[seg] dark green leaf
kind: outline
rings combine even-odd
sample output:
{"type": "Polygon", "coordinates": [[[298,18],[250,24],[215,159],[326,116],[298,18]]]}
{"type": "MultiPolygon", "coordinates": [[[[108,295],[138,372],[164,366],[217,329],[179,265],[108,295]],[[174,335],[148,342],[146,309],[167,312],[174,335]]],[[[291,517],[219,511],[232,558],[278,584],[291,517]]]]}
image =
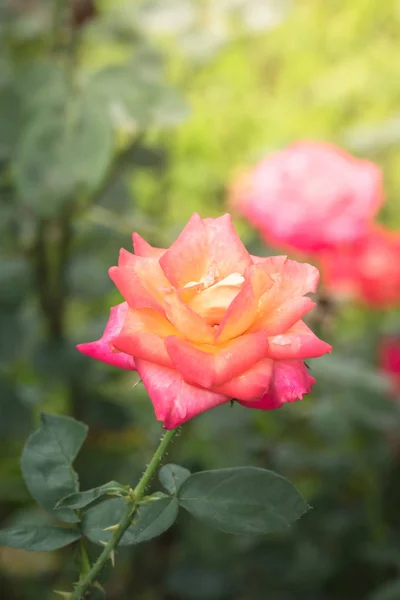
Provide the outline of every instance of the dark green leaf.
{"type": "Polygon", "coordinates": [[[308,506],[290,482],[277,474],[267,470],[253,467],[239,467],[234,468],[200,472],[190,476],[182,485],[179,492],[179,504],[195,517],[228,533],[247,534],[262,534],[285,529],[307,511],[308,506]]]}
{"type": "Polygon", "coordinates": [[[31,551],[49,551],[58,549],[68,545],[77,540],[81,537],[80,531],[51,526],[26,526],[9,528],[0,530],[0,546],[4,546],[31,551]]]}
{"type": "Polygon", "coordinates": [[[136,544],[147,541],[162,534],[173,525],[178,515],[179,505],[176,498],[159,494],[158,500],[153,500],[146,504],[140,506],[134,519],[134,524],[128,530],[124,541],[127,544],[136,544]]]}
{"type": "MultiPolygon", "coordinates": [[[[175,498],[158,493],[157,498],[139,506],[133,520],[133,524],[123,536],[120,545],[132,545],[147,541],[158,536],[171,527],[177,518],[178,510],[178,502],[175,498]]],[[[103,531],[109,527],[118,524],[122,517],[126,503],[123,499],[116,498],[101,503],[88,509],[85,513],[82,522],[83,532],[91,541],[98,544],[108,541],[112,534],[112,531],[103,531]]]]}
{"type": "Polygon", "coordinates": [[[94,502],[94,501],[103,496],[126,496],[129,492],[129,488],[114,481],[111,481],[101,486],[85,491],[71,494],[60,500],[55,507],[55,509],[65,508],[78,509],[83,508],[94,502]]]}
{"type": "MultiPolygon", "coordinates": [[[[22,452],[21,461],[22,472],[27,486],[31,494],[42,507],[51,512],[58,501],[70,494],[79,491],[78,478],[72,467],[73,462],[87,434],[87,426],[69,417],[46,414],[41,414],[41,427],[30,436],[22,452]]],[[[57,510],[57,517],[66,522],[77,522],[79,519],[71,509],[57,510]]]]}
{"type": "Polygon", "coordinates": [[[166,490],[172,494],[176,494],[180,488],[183,483],[191,474],[189,470],[185,468],[178,465],[172,464],[169,464],[162,466],[159,472],[159,479],[161,483],[166,490]]]}

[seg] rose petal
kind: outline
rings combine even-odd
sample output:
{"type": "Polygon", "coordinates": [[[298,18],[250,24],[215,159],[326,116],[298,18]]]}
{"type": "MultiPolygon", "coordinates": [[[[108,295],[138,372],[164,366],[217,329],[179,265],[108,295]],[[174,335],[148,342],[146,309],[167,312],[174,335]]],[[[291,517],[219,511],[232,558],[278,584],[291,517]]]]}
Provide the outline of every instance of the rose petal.
{"type": "Polygon", "coordinates": [[[379,364],[381,371],[388,376],[391,383],[391,393],[394,395],[400,395],[400,338],[397,336],[386,336],[381,341],[379,349],[379,364]]]}
{"type": "Polygon", "coordinates": [[[288,402],[293,402],[299,399],[301,400],[304,394],[310,393],[311,389],[315,382],[314,378],[310,376],[303,362],[299,360],[289,360],[285,361],[274,361],[273,374],[269,391],[258,401],[252,402],[246,402],[240,401],[240,404],[249,408],[255,408],[265,410],[271,410],[279,408],[288,402]]]}
{"type": "Polygon", "coordinates": [[[270,359],[262,359],[258,363],[242,374],[221,385],[213,389],[214,392],[221,393],[238,400],[247,401],[253,401],[260,398],[267,393],[272,379],[274,362],[270,359]]]}
{"type": "Polygon", "coordinates": [[[201,217],[195,212],[181,233],[175,241],[160,259],[160,264],[166,276],[173,286],[178,288],[182,287],[191,282],[200,282],[205,273],[207,260],[208,248],[208,237],[201,217]]]}
{"type": "Polygon", "coordinates": [[[189,299],[189,306],[198,314],[210,325],[218,325],[224,317],[229,306],[239,293],[243,285],[245,279],[239,274],[232,274],[219,282],[203,290],[201,290],[189,299]]]}
{"type": "Polygon", "coordinates": [[[258,317],[250,330],[251,332],[256,331],[262,331],[269,336],[274,336],[286,331],[293,326],[317,305],[308,297],[295,297],[274,308],[270,309],[266,308],[262,299],[260,303],[258,317]]]}
{"type": "Polygon", "coordinates": [[[207,230],[209,242],[209,255],[208,272],[212,274],[216,271],[218,281],[234,273],[243,274],[248,266],[252,265],[252,260],[246,248],[237,233],[233,225],[231,215],[227,213],[216,219],[208,218],[204,219],[204,224],[207,230]]]}
{"type": "Polygon", "coordinates": [[[121,248],[119,254],[118,263],[118,267],[130,266],[134,267],[136,260],[134,255],[123,248],[121,248]]]}
{"type": "Polygon", "coordinates": [[[332,347],[328,344],[317,337],[307,326],[304,322],[300,321],[285,333],[268,338],[269,342],[268,357],[281,360],[290,359],[302,359],[318,357],[323,355],[332,351],[332,347]]]}
{"type": "Polygon", "coordinates": [[[143,308],[147,307],[162,311],[162,303],[165,290],[171,287],[163,272],[157,260],[151,258],[136,256],[124,251],[120,254],[120,260],[121,266],[109,268],[109,273],[110,277],[117,287],[124,298],[132,308],[143,308]]]}
{"type": "Polygon", "coordinates": [[[128,304],[125,302],[110,308],[110,316],[102,337],[96,341],[77,345],[77,349],[82,353],[90,357],[100,361],[117,367],[122,369],[131,370],[135,370],[135,364],[132,356],[116,351],[113,343],[114,339],[119,333],[123,326],[128,309],[128,304]]]}
{"type": "Polygon", "coordinates": [[[206,281],[211,284],[224,278],[233,273],[243,273],[248,265],[252,264],[251,258],[232,225],[231,216],[227,214],[217,219],[202,219],[196,212],[177,239],[160,259],[160,263],[168,279],[175,287],[180,288],[191,282],[197,282],[206,281]]]}
{"type": "Polygon", "coordinates": [[[173,335],[179,335],[179,333],[165,317],[155,310],[145,308],[143,309],[131,309],[128,311],[124,325],[118,336],[114,338],[113,342],[116,348],[120,351],[138,358],[151,361],[157,364],[172,367],[172,362],[165,348],[164,341],[165,337],[173,335]]]}
{"type": "Polygon", "coordinates": [[[308,141],[300,141],[279,152],[270,154],[248,173],[242,174],[232,189],[232,204],[258,228],[267,241],[281,247],[291,248],[309,253],[334,248],[346,243],[356,243],[363,236],[369,221],[373,218],[383,200],[381,171],[375,163],[355,158],[341,149],[327,143],[308,141]]]}
{"type": "Polygon", "coordinates": [[[165,429],[172,429],[178,426],[199,414],[229,400],[227,396],[215,393],[187,384],[177,371],[138,359],[137,364],[137,369],[152,401],[157,419],[164,422],[165,429]]]}
{"type": "Polygon", "coordinates": [[[283,256],[272,256],[267,258],[262,262],[258,264],[258,267],[266,271],[276,284],[275,288],[271,288],[271,295],[274,290],[274,296],[277,303],[281,303],[295,296],[302,296],[310,292],[314,293],[317,288],[319,280],[319,272],[316,267],[307,263],[301,263],[288,259],[283,256]]]}
{"type": "Polygon", "coordinates": [[[254,321],[257,313],[258,299],[255,293],[250,278],[244,285],[242,289],[233,300],[227,309],[219,325],[215,341],[220,344],[240,335],[247,331],[254,321]]]}
{"type": "Polygon", "coordinates": [[[346,295],[376,307],[387,307],[399,305],[400,296],[400,232],[387,231],[383,227],[374,225],[370,227],[366,236],[358,243],[351,246],[344,246],[336,251],[324,254],[321,258],[322,271],[326,288],[334,295],[346,295]]]}
{"type": "Polygon", "coordinates": [[[268,348],[267,337],[262,333],[255,333],[241,336],[220,346],[195,346],[191,343],[173,336],[165,339],[165,344],[169,355],[176,369],[180,372],[187,383],[198,385],[209,389],[221,385],[249,369],[260,360],[266,356],[268,348]]]}
{"type": "Polygon", "coordinates": [[[133,233],[132,238],[135,255],[138,256],[154,258],[158,259],[165,253],[166,249],[162,248],[153,247],[137,233],[133,233]]]}
{"type": "Polygon", "coordinates": [[[212,343],[215,335],[214,329],[206,323],[204,319],[183,302],[176,290],[172,290],[165,294],[163,301],[163,305],[166,315],[170,321],[183,336],[190,341],[202,343],[212,343]]]}

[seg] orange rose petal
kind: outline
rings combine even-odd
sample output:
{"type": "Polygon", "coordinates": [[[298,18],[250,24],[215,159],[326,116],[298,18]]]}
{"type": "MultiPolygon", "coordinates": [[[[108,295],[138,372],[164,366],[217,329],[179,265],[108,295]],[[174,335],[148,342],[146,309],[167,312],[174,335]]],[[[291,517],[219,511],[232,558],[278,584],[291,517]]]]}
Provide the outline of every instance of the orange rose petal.
{"type": "Polygon", "coordinates": [[[151,309],[145,308],[143,309],[130,309],[127,314],[124,325],[119,334],[113,340],[113,345],[122,352],[142,359],[149,360],[165,366],[172,366],[171,360],[165,348],[163,339],[168,336],[175,335],[179,335],[175,328],[158,312],[151,309]]]}
{"type": "Polygon", "coordinates": [[[231,215],[227,213],[216,219],[208,218],[204,219],[203,222],[207,230],[209,243],[209,272],[213,273],[216,272],[218,279],[222,279],[234,273],[244,274],[246,268],[252,265],[252,260],[246,248],[237,233],[233,225],[231,215]]]}
{"type": "Polygon", "coordinates": [[[230,341],[222,346],[195,346],[191,343],[173,336],[165,338],[165,343],[168,353],[176,369],[180,372],[187,383],[199,385],[205,388],[212,388],[221,385],[246,371],[267,355],[268,347],[267,337],[263,333],[245,334],[245,335],[230,341]]]}
{"type": "Polygon", "coordinates": [[[307,263],[300,263],[296,261],[290,260],[283,256],[269,257],[257,266],[266,271],[276,284],[275,293],[276,301],[280,303],[295,296],[301,296],[311,292],[315,292],[319,281],[319,272],[317,268],[307,263]]]}
{"type": "Polygon", "coordinates": [[[206,267],[208,256],[208,242],[207,233],[200,216],[195,212],[181,233],[175,241],[160,259],[160,264],[166,276],[173,286],[179,288],[183,287],[190,282],[200,282],[206,271],[206,267]]]}
{"type": "MultiPolygon", "coordinates": [[[[198,293],[191,298],[188,303],[190,307],[206,321],[210,325],[216,325],[220,323],[226,313],[227,309],[240,291],[242,283],[240,285],[234,284],[224,284],[222,279],[222,281],[198,293]]],[[[240,278],[243,282],[243,277],[239,275],[240,278]]]]}
{"type": "Polygon", "coordinates": [[[259,306],[259,315],[253,326],[251,327],[251,331],[264,331],[268,336],[277,335],[282,332],[285,332],[302,318],[306,314],[317,305],[308,297],[295,297],[270,310],[264,304],[262,299],[260,308],[259,306]]]}
{"type": "Polygon", "coordinates": [[[158,310],[162,310],[161,306],[164,293],[170,286],[157,260],[145,257],[141,257],[133,255],[125,251],[121,254],[123,265],[109,268],[109,275],[121,293],[124,298],[132,308],[140,308],[149,307],[158,310]]]}
{"type": "Polygon", "coordinates": [[[274,361],[270,359],[263,359],[244,373],[213,389],[214,392],[221,393],[241,401],[253,401],[267,393],[272,379],[274,361]]]}
{"type": "Polygon", "coordinates": [[[135,365],[137,359],[141,359],[150,361],[156,364],[168,367],[173,368],[173,364],[167,352],[166,351],[163,339],[156,334],[146,332],[126,335],[127,334],[122,333],[116,338],[114,344],[117,349],[126,354],[129,354],[135,357],[135,365]]]}
{"type": "Polygon", "coordinates": [[[205,322],[203,318],[182,301],[177,291],[172,289],[165,294],[163,301],[163,305],[166,315],[169,320],[183,336],[190,341],[202,343],[212,343],[214,338],[215,332],[213,328],[205,322]]]}
{"type": "Polygon", "coordinates": [[[180,288],[191,282],[200,282],[205,278],[211,284],[233,273],[244,273],[246,267],[252,264],[252,260],[233,227],[230,214],[216,219],[202,219],[196,212],[177,239],[160,259],[160,263],[168,279],[175,287],[180,288]]]}
{"type": "Polygon", "coordinates": [[[204,283],[191,283],[186,285],[186,286],[182,288],[178,288],[177,291],[181,300],[190,306],[192,299],[194,298],[201,292],[205,289],[204,283]]]}
{"type": "Polygon", "coordinates": [[[158,259],[165,253],[166,249],[162,248],[153,247],[137,233],[133,233],[132,238],[135,255],[138,256],[154,258],[158,259]]]}
{"type": "Polygon", "coordinates": [[[276,360],[297,359],[302,359],[319,357],[331,351],[332,347],[328,344],[317,337],[307,326],[304,322],[300,321],[284,334],[269,337],[269,343],[268,356],[276,360]]]}
{"type": "Polygon", "coordinates": [[[152,401],[157,419],[163,422],[166,429],[172,429],[201,413],[230,400],[227,396],[187,384],[177,371],[138,359],[135,364],[145,387],[152,401]]]}
{"type": "Polygon", "coordinates": [[[251,281],[247,281],[242,289],[236,296],[227,309],[220,323],[215,339],[215,343],[220,344],[240,335],[247,331],[254,321],[257,313],[258,299],[255,294],[252,286],[251,281]]]}

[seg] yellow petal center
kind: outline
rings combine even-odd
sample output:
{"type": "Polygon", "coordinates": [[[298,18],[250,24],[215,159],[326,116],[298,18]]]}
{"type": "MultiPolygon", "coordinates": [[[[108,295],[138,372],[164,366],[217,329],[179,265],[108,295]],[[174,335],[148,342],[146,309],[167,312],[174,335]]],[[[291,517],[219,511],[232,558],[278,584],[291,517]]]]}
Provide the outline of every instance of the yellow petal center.
{"type": "Polygon", "coordinates": [[[200,289],[197,294],[188,301],[188,305],[196,312],[205,319],[208,324],[213,325],[218,325],[223,317],[227,309],[242,287],[245,280],[243,276],[239,273],[233,273],[219,281],[215,282],[205,278],[200,282],[190,282],[187,286],[194,287],[199,283],[204,285],[205,289],[200,289]]]}

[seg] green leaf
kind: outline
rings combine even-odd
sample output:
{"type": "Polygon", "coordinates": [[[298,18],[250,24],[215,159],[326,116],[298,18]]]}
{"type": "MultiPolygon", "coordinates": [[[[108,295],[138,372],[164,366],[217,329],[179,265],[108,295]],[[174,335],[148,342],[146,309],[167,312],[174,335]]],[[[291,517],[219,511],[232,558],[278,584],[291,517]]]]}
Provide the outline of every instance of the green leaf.
{"type": "Polygon", "coordinates": [[[189,470],[185,468],[178,465],[172,464],[167,464],[162,467],[159,471],[159,479],[161,483],[166,490],[172,494],[177,494],[177,493],[181,486],[188,478],[191,474],[189,470]]]}
{"type": "Polygon", "coordinates": [[[386,583],[384,586],[383,586],[368,596],[368,600],[398,600],[400,596],[400,579],[396,579],[386,583]]]}
{"type": "Polygon", "coordinates": [[[107,172],[113,153],[113,135],[110,121],[104,111],[98,105],[90,103],[87,97],[77,99],[66,106],[64,111],[48,114],[44,113],[29,123],[17,151],[15,165],[15,178],[19,201],[24,206],[43,216],[52,216],[57,213],[71,197],[79,191],[90,192],[98,186],[107,172]]]}
{"type": "MultiPolygon", "coordinates": [[[[171,527],[177,518],[179,506],[176,498],[159,493],[152,501],[140,505],[133,519],[133,523],[126,532],[122,538],[120,545],[126,546],[140,543],[158,536],[171,527]]],[[[104,531],[109,527],[118,524],[121,520],[126,504],[123,499],[116,498],[103,502],[88,509],[85,513],[82,522],[82,529],[84,533],[92,542],[100,544],[109,540],[113,531],[104,531]]]]}
{"type": "Polygon", "coordinates": [[[106,495],[113,496],[126,496],[129,492],[129,487],[123,486],[117,482],[112,481],[98,487],[82,492],[73,493],[63,498],[56,504],[55,509],[67,508],[76,509],[80,509],[89,505],[99,498],[106,495]]]}
{"type": "Polygon", "coordinates": [[[176,498],[160,494],[159,499],[151,501],[150,503],[139,506],[137,513],[134,518],[134,523],[127,531],[125,540],[127,544],[136,544],[147,541],[162,534],[173,525],[178,515],[179,505],[176,498]]]}
{"type": "Polygon", "coordinates": [[[108,110],[117,127],[129,129],[143,128],[148,125],[174,125],[186,118],[188,111],[187,106],[177,91],[167,84],[160,69],[147,69],[142,58],[127,63],[107,67],[95,74],[89,85],[90,94],[108,110]]]}
{"type": "MultiPolygon", "coordinates": [[[[72,467],[73,462],[87,434],[87,426],[69,417],[46,414],[41,414],[41,427],[30,436],[23,450],[21,458],[21,466],[24,479],[31,494],[42,507],[51,512],[58,501],[70,494],[79,491],[78,478],[72,467]]],[[[80,520],[71,509],[57,510],[56,516],[65,522],[76,522],[80,520]]]]}
{"type": "Polygon", "coordinates": [[[4,546],[31,551],[49,551],[58,549],[68,545],[79,539],[81,536],[80,531],[52,526],[28,526],[13,527],[0,530],[0,546],[4,546]]]}
{"type": "Polygon", "coordinates": [[[23,67],[17,72],[16,83],[16,88],[22,103],[22,107],[25,119],[30,119],[35,120],[41,115],[58,113],[62,112],[65,106],[65,100],[69,92],[68,85],[69,87],[68,73],[61,65],[54,61],[42,59],[35,59],[23,67]]]}
{"type": "Polygon", "coordinates": [[[225,532],[240,534],[263,534],[285,529],[306,512],[309,508],[291,483],[276,473],[255,467],[240,467],[200,472],[190,476],[181,486],[178,496],[179,504],[195,517],[225,532]]]}

